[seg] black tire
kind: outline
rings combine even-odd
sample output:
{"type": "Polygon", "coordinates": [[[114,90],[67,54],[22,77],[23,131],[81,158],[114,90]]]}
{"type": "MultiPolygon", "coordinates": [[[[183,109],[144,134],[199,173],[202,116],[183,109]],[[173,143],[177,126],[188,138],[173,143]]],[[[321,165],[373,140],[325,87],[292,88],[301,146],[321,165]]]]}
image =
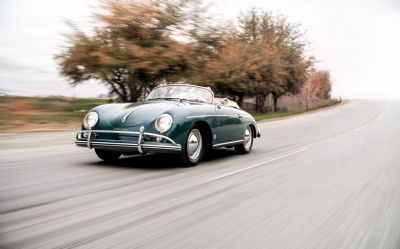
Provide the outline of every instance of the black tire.
{"type": "Polygon", "coordinates": [[[253,129],[249,126],[247,126],[245,131],[244,140],[243,144],[235,145],[234,148],[237,154],[249,154],[251,151],[253,143],[254,138],[253,129]]]}
{"type": "Polygon", "coordinates": [[[101,159],[106,162],[113,162],[117,160],[121,155],[122,154],[114,151],[101,149],[95,149],[95,152],[97,156],[101,159]]]}
{"type": "Polygon", "coordinates": [[[190,130],[186,139],[186,144],[183,149],[182,153],[179,156],[179,164],[182,166],[187,167],[191,167],[197,165],[201,160],[204,154],[206,149],[206,145],[204,136],[204,132],[202,130],[200,126],[194,125],[190,130]],[[190,142],[191,141],[193,146],[189,146],[190,142]],[[195,145],[197,141],[197,148],[195,145]]]}

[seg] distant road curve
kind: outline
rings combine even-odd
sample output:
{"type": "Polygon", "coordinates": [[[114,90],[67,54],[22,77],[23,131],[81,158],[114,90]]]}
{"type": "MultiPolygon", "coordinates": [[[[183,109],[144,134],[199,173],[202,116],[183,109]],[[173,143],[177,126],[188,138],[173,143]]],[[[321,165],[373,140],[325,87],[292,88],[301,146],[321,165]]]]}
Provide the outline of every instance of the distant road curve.
{"type": "Polygon", "coordinates": [[[216,150],[195,168],[178,168],[165,156],[151,156],[123,158],[113,165],[100,162],[91,150],[74,147],[74,132],[55,132],[0,135],[0,248],[249,248],[372,248],[400,248],[400,101],[352,100],[345,104],[329,109],[271,122],[259,123],[263,136],[256,140],[251,154],[244,156],[235,155],[232,150],[216,150]]]}

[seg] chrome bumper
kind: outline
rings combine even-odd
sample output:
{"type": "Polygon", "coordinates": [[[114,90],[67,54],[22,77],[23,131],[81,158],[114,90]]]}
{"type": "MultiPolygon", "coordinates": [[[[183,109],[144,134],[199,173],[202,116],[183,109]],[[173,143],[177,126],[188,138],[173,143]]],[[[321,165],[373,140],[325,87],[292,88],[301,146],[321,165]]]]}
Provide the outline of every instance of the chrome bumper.
{"type": "Polygon", "coordinates": [[[90,148],[112,149],[116,150],[120,149],[126,151],[138,152],[142,154],[146,152],[181,152],[182,148],[180,144],[175,143],[173,140],[168,137],[159,134],[151,133],[144,132],[144,127],[140,127],[139,132],[127,131],[100,130],[85,130],[77,132],[77,140],[74,142],[77,146],[90,148]],[[128,143],[124,141],[118,142],[118,140],[114,141],[96,141],[95,138],[97,134],[108,134],[129,135],[138,136],[137,142],[133,143],[128,143]],[[168,142],[149,142],[145,141],[145,137],[159,138],[160,140],[164,140],[168,142]]]}

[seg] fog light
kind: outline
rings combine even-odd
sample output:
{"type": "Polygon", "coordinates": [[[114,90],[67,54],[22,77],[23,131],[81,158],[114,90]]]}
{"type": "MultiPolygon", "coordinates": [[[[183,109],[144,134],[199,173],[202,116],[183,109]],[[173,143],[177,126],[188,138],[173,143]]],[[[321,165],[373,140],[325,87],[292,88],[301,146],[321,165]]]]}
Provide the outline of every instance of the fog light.
{"type": "Polygon", "coordinates": [[[160,137],[156,137],[156,142],[161,142],[162,140],[162,138],[160,137]]]}

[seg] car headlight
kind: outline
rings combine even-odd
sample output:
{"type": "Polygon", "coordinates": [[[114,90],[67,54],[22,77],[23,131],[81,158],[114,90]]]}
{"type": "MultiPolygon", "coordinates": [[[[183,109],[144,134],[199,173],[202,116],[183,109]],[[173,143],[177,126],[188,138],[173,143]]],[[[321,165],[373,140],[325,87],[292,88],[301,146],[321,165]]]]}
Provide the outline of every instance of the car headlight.
{"type": "Polygon", "coordinates": [[[92,111],[93,112],[90,112],[85,116],[83,120],[83,124],[85,128],[89,129],[93,127],[97,124],[98,120],[98,115],[97,113],[92,111]]]}
{"type": "Polygon", "coordinates": [[[173,121],[171,115],[167,114],[162,114],[156,119],[155,123],[155,127],[158,132],[163,133],[167,131],[171,128],[173,121]]]}

